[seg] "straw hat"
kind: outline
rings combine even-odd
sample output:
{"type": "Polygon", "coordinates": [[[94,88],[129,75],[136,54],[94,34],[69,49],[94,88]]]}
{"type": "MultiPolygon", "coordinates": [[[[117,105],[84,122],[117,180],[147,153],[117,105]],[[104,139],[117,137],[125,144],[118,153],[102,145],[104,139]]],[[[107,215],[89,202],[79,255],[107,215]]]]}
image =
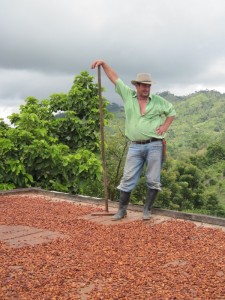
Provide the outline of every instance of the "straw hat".
{"type": "Polygon", "coordinates": [[[137,83],[149,84],[150,86],[153,82],[153,81],[150,74],[146,73],[139,73],[138,75],[137,73],[136,79],[131,81],[132,84],[135,85],[137,83]]]}

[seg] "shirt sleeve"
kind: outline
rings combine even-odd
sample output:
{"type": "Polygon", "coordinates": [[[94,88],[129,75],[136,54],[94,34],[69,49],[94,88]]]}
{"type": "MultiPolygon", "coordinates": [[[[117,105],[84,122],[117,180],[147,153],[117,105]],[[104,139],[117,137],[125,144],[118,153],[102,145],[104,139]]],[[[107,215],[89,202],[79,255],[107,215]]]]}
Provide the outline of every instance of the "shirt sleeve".
{"type": "Polygon", "coordinates": [[[133,91],[130,87],[125,84],[120,78],[118,78],[115,85],[115,89],[116,93],[120,95],[124,103],[132,97],[133,91]]]}
{"type": "Polygon", "coordinates": [[[173,105],[171,104],[173,103],[171,103],[165,99],[161,97],[160,98],[162,102],[162,106],[164,111],[165,116],[168,117],[176,116],[176,112],[173,105]]]}

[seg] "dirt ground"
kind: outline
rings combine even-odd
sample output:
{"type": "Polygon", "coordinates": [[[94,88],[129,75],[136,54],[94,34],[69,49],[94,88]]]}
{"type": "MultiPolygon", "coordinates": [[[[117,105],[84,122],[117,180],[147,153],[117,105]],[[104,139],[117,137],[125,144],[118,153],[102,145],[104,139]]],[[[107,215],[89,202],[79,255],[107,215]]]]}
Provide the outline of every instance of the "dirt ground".
{"type": "Polygon", "coordinates": [[[225,228],[221,226],[216,226],[195,222],[179,220],[154,214],[150,221],[141,221],[142,213],[129,210],[127,218],[116,222],[111,220],[111,213],[115,212],[116,208],[110,208],[109,216],[105,214],[103,205],[67,201],[47,196],[31,194],[0,195],[0,299],[6,300],[10,299],[102,299],[106,300],[115,299],[163,299],[205,299],[225,299],[225,228]]]}

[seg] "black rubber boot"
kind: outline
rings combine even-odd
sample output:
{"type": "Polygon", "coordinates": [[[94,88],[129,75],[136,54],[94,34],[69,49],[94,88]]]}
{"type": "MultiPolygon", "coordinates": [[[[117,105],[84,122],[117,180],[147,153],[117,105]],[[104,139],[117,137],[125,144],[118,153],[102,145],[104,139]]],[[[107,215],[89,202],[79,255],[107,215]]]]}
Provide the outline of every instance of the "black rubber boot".
{"type": "Polygon", "coordinates": [[[144,207],[143,216],[143,220],[149,220],[151,217],[151,209],[158,193],[158,190],[154,189],[148,189],[148,190],[145,203],[144,207]]]}
{"type": "Polygon", "coordinates": [[[119,208],[116,214],[112,217],[112,220],[117,221],[117,220],[121,220],[123,218],[127,216],[127,207],[129,203],[131,192],[127,192],[121,191],[120,192],[119,208]]]}

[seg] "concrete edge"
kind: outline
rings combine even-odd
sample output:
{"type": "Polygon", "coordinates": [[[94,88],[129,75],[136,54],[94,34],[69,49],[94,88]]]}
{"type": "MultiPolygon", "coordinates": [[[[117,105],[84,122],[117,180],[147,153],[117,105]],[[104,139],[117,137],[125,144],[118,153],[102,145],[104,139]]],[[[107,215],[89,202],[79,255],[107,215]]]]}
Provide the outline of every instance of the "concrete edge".
{"type": "MultiPolygon", "coordinates": [[[[17,189],[4,191],[0,191],[0,195],[20,194],[29,193],[35,193],[53,197],[66,199],[71,201],[78,202],[90,203],[99,204],[103,205],[104,199],[81,195],[74,195],[67,193],[60,192],[54,191],[49,191],[39,188],[20,188],[22,189],[17,189]]],[[[210,224],[217,225],[225,227],[225,218],[216,217],[207,215],[198,214],[182,212],[164,209],[156,208],[152,209],[153,214],[165,216],[173,218],[193,221],[210,224]]],[[[129,204],[128,209],[134,211],[142,211],[144,206],[140,205],[129,204]]],[[[119,202],[108,200],[108,205],[111,207],[117,207],[119,202]]]]}

